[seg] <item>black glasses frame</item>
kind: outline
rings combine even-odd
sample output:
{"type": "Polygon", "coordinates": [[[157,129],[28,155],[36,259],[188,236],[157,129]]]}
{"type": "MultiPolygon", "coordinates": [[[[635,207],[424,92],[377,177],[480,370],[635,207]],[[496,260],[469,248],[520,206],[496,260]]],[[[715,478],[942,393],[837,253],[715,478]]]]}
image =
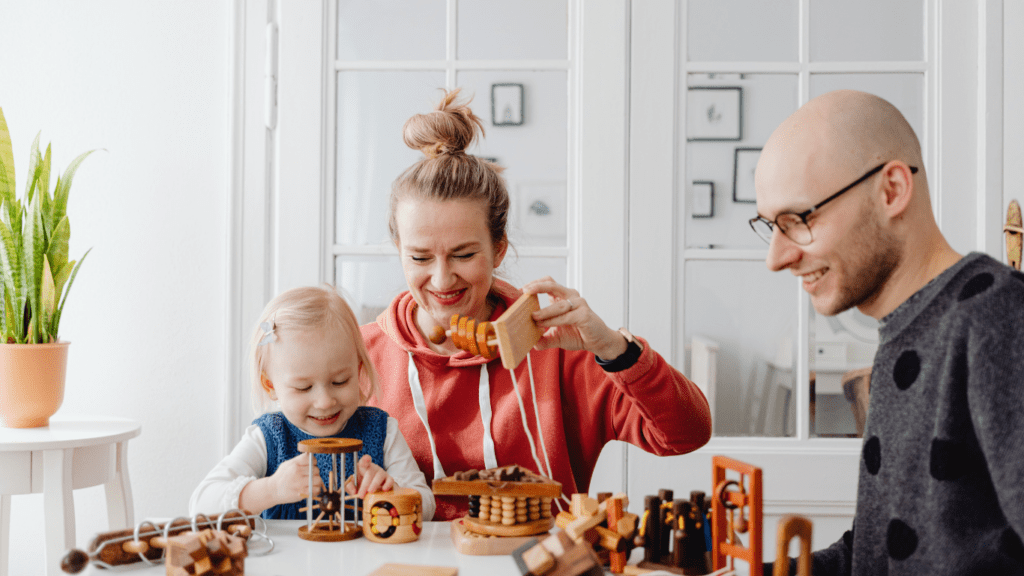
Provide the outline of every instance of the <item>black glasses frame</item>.
{"type": "MultiPolygon", "coordinates": [[[[763,222],[772,233],[778,225],[778,218],[785,216],[795,216],[799,217],[804,226],[810,229],[807,220],[808,216],[836,198],[855,187],[883,169],[889,162],[885,162],[875,167],[853,182],[810,208],[799,213],[789,212],[780,213],[774,220],[769,220],[760,215],[751,218],[748,222],[751,227],[758,236],[770,244],[770,239],[762,236],[755,227],[756,222],[763,222]]],[[[910,166],[909,168],[912,174],[919,172],[917,167],[910,166]]],[[[789,237],[785,230],[782,232],[789,237]]]]}

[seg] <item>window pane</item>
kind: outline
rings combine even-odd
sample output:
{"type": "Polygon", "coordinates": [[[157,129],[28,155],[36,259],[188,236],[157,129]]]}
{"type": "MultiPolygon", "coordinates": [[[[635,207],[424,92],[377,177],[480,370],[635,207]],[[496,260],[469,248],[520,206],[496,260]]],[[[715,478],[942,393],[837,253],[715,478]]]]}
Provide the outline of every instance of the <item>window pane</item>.
{"type": "Polygon", "coordinates": [[[810,3],[810,56],[812,61],[919,61],[923,59],[924,4],[922,0],[904,0],[897,2],[890,0],[860,0],[854,3],[847,0],[815,0],[810,3]]]}
{"type": "Polygon", "coordinates": [[[377,244],[391,241],[387,231],[387,208],[391,184],[400,173],[423,156],[420,152],[407,147],[402,140],[402,128],[406,120],[414,114],[429,112],[440,99],[444,81],[444,72],[383,72],[350,71],[338,73],[337,107],[336,226],[335,241],[340,244],[351,245],[377,244]]]}
{"type": "Polygon", "coordinates": [[[360,324],[372,322],[390,304],[394,297],[407,289],[403,272],[397,257],[374,257],[340,256],[335,258],[335,283],[342,290],[345,297],[355,313],[360,324]]]}
{"type": "Polygon", "coordinates": [[[550,59],[563,60],[567,58],[567,0],[519,0],[512,2],[505,0],[457,0],[458,42],[458,59],[550,59]]]}
{"type": "Polygon", "coordinates": [[[465,94],[474,96],[471,106],[474,112],[484,122],[486,137],[472,146],[469,153],[494,159],[506,169],[503,173],[511,198],[510,239],[517,245],[566,246],[567,201],[566,192],[568,135],[567,74],[563,71],[467,71],[458,73],[457,85],[461,86],[465,94]],[[499,125],[505,120],[503,103],[521,111],[522,125],[499,125]],[[492,98],[493,85],[513,85],[512,97],[499,92],[492,98]],[[521,107],[515,97],[520,92],[514,85],[521,85],[521,107]]]}
{"type": "Polygon", "coordinates": [[[794,0],[774,0],[770,2],[759,0],[689,0],[687,19],[687,52],[689,61],[796,61],[798,57],[798,2],[794,0]]]}
{"type": "MultiPolygon", "coordinates": [[[[518,257],[510,251],[498,272],[499,277],[515,286],[519,287],[528,282],[546,276],[550,276],[557,282],[565,286],[567,275],[567,264],[565,258],[555,258],[522,256],[518,257]]],[[[542,306],[545,305],[542,299],[542,306]]]]}
{"type": "Polygon", "coordinates": [[[418,0],[414,2],[395,0],[338,0],[338,59],[345,60],[440,60],[445,59],[446,13],[446,0],[418,0]]]}
{"type": "Polygon", "coordinates": [[[685,180],[678,191],[683,197],[679,203],[685,225],[686,246],[692,248],[765,248],[765,244],[749,227],[748,220],[756,214],[752,175],[758,152],[774,129],[787,117],[795,111],[798,97],[796,74],[692,74],[688,76],[687,114],[681,116],[688,139],[685,148],[685,180]],[[723,140],[736,135],[741,137],[737,140],[723,140]]]}
{"type": "Polygon", "coordinates": [[[792,276],[787,273],[771,273],[761,261],[687,261],[685,265],[685,305],[684,310],[686,374],[697,383],[706,385],[712,403],[714,434],[718,436],[792,436],[795,430],[794,409],[794,376],[797,324],[797,296],[792,276]]]}
{"type": "Polygon", "coordinates": [[[874,94],[885,99],[895,106],[905,116],[924,146],[924,75],[919,73],[890,73],[860,74],[846,73],[844,74],[812,74],[810,81],[810,94],[812,98],[827,92],[840,89],[854,89],[874,94]]]}
{"type": "Polygon", "coordinates": [[[870,371],[878,340],[878,321],[854,309],[829,317],[816,314],[811,307],[810,337],[811,351],[809,366],[815,377],[810,407],[810,429],[812,436],[825,437],[851,437],[863,435],[863,426],[867,411],[868,381],[859,378],[870,378],[870,371]]]}

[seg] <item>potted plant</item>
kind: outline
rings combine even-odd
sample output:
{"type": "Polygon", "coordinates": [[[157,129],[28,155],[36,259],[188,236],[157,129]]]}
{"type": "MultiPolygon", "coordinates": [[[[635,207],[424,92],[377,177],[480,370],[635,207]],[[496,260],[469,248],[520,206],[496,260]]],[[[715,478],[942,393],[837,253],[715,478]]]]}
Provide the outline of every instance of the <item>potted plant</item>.
{"type": "Polygon", "coordinates": [[[78,262],[68,259],[70,229],[66,212],[69,191],[76,170],[91,151],[76,157],[50,191],[51,149],[49,144],[44,155],[39,152],[39,134],[32,145],[24,196],[17,198],[12,144],[6,122],[0,107],[0,422],[3,426],[23,428],[45,426],[62,403],[69,343],[58,338],[59,322],[68,293],[85,255],[78,262]]]}

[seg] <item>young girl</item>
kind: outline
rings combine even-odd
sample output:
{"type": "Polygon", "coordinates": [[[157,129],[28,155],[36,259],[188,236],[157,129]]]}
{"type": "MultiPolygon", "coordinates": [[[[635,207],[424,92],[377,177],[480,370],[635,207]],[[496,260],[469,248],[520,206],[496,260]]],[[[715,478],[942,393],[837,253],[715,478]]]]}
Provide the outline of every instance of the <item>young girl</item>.
{"type": "MultiPolygon", "coordinates": [[[[254,408],[261,414],[270,402],[276,402],[280,410],[257,417],[232,452],[213,468],[192,495],[189,514],[215,513],[238,507],[271,519],[303,519],[308,489],[308,454],[298,452],[299,441],[313,438],[334,437],[362,439],[363,445],[358,462],[360,486],[346,485],[347,492],[363,497],[368,493],[402,486],[416,489],[421,493],[423,520],[431,520],[435,507],[434,497],[394,419],[381,409],[362,405],[377,389],[376,373],[366,351],[355,316],[345,301],[331,286],[294,288],[281,294],[267,305],[252,336],[250,355],[254,408]]],[[[314,494],[329,482],[330,463],[328,455],[317,455],[314,494]]],[[[346,462],[345,478],[353,474],[351,463],[346,462]]]]}

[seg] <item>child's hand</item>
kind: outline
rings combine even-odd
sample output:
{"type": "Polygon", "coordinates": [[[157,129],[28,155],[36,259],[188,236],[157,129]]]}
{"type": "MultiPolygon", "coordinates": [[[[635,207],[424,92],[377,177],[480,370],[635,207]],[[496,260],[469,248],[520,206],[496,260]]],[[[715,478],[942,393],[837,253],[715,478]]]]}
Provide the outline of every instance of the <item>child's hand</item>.
{"type": "MultiPolygon", "coordinates": [[[[304,499],[309,489],[309,454],[302,453],[297,456],[282,463],[271,477],[274,484],[274,493],[278,502],[282,504],[295,502],[304,499]]],[[[314,498],[324,486],[318,469],[314,468],[313,494],[314,498]]]]}
{"type": "Polygon", "coordinates": [[[373,463],[371,457],[367,454],[362,457],[358,463],[358,467],[360,483],[359,482],[358,493],[351,478],[347,481],[345,488],[348,493],[363,498],[369,493],[380,491],[389,491],[395,487],[394,479],[381,467],[373,463]]]}

